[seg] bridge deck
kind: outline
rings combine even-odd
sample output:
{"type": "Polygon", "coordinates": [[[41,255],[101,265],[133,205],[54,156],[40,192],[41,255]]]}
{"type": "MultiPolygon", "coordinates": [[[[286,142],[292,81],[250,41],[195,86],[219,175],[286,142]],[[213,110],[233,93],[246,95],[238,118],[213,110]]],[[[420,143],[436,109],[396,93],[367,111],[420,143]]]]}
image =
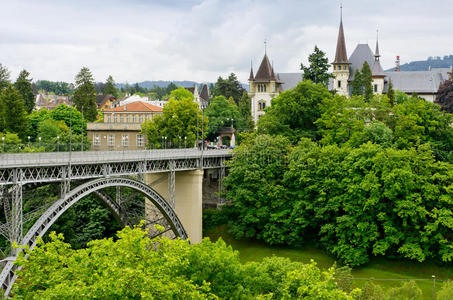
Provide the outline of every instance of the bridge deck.
{"type": "Polygon", "coordinates": [[[203,151],[192,148],[189,149],[167,149],[145,150],[113,151],[95,151],[73,152],[49,152],[27,153],[4,153],[0,154],[0,168],[9,168],[39,166],[49,166],[75,164],[93,164],[118,162],[133,161],[158,160],[190,159],[204,157],[231,157],[231,150],[227,149],[215,150],[207,150],[203,151]]]}

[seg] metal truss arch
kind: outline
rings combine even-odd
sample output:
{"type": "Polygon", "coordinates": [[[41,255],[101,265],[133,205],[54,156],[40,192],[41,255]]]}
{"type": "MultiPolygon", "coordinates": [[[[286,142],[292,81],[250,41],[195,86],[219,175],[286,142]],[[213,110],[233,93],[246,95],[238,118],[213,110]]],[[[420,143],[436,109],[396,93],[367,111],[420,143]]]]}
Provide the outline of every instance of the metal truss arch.
{"type": "MultiPolygon", "coordinates": [[[[35,223],[29,230],[22,240],[21,245],[30,247],[30,251],[34,249],[38,237],[42,237],[62,214],[73,205],[86,196],[92,193],[96,193],[110,208],[121,220],[119,206],[106,197],[102,197],[99,191],[105,188],[118,186],[131,188],[137,190],[145,196],[154,204],[167,220],[176,236],[182,239],[188,239],[187,234],[175,211],[167,201],[150,187],[143,183],[132,179],[119,177],[112,177],[110,178],[103,178],[90,181],[79,186],[64,195],[64,197],[58,200],[51,206],[46,211],[35,223]]],[[[14,264],[15,256],[6,263],[0,275],[0,282],[1,286],[5,291],[5,296],[8,296],[12,286],[16,279],[15,270],[19,267],[14,264]]]]}

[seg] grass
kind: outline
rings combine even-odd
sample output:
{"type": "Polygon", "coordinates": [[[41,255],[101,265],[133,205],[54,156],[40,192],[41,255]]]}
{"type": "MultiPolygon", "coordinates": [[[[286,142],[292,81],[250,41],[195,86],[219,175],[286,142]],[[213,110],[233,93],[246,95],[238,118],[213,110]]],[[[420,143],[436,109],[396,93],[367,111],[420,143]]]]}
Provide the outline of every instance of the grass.
{"type": "MultiPolygon", "coordinates": [[[[433,291],[433,281],[430,276],[435,275],[437,279],[444,280],[453,280],[453,265],[449,266],[441,266],[428,262],[421,263],[404,260],[394,260],[382,258],[375,258],[368,264],[352,270],[352,274],[355,278],[354,285],[358,287],[362,286],[366,281],[358,278],[374,278],[376,283],[380,285],[385,289],[401,285],[403,281],[400,279],[427,279],[425,280],[417,280],[416,282],[423,292],[423,299],[432,299],[433,291]],[[391,280],[378,280],[380,279],[393,279],[391,280]]],[[[261,241],[253,240],[236,240],[229,234],[227,226],[220,226],[214,229],[209,230],[205,236],[214,241],[221,237],[227,244],[231,245],[234,250],[238,250],[241,261],[245,262],[250,261],[259,261],[266,257],[274,255],[278,256],[287,257],[293,260],[308,263],[313,259],[320,268],[330,268],[335,262],[335,258],[324,251],[311,246],[307,246],[299,249],[286,247],[270,246],[261,241]]],[[[436,281],[436,289],[440,288],[443,283],[436,281]]]]}

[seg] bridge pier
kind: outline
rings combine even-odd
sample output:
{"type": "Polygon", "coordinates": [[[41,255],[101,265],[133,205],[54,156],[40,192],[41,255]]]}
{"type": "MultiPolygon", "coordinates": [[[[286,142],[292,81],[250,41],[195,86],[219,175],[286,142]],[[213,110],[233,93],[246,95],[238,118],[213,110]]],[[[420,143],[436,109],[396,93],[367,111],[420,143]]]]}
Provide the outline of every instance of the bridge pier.
{"type": "MultiPolygon", "coordinates": [[[[168,203],[173,205],[171,197],[174,197],[174,208],[179,218],[187,233],[191,243],[197,243],[201,242],[202,236],[202,196],[203,174],[203,170],[188,171],[172,172],[146,174],[145,179],[145,184],[149,185],[164,198],[166,199],[168,203]]],[[[146,210],[152,209],[147,204],[146,210]]],[[[153,212],[145,211],[147,215],[153,212]]]]}

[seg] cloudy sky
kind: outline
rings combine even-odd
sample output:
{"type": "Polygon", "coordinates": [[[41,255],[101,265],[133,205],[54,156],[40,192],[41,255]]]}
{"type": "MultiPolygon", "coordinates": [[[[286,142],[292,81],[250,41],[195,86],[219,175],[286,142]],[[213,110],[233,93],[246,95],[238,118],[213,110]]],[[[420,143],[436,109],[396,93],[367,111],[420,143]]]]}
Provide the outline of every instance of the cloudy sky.
{"type": "Polygon", "coordinates": [[[89,0],[0,0],[1,13],[0,22],[0,62],[9,68],[14,79],[23,67],[30,72],[33,78],[73,82],[76,73],[84,66],[90,67],[97,81],[104,81],[110,73],[117,82],[134,82],[148,80],[174,80],[215,81],[218,76],[224,76],[231,72],[237,73],[240,80],[246,82],[252,59],[255,71],[264,53],[264,38],[268,41],[268,54],[277,72],[297,72],[301,62],[306,62],[308,55],[316,45],[326,52],[331,62],[334,54],[339,22],[339,5],[343,2],[343,17],[348,55],[352,53],[357,43],[368,43],[373,50],[378,27],[383,69],[393,67],[396,54],[400,55],[402,63],[425,59],[429,56],[441,56],[453,53],[453,34],[451,30],[452,0],[390,0],[372,1],[364,0],[262,0],[258,1],[242,0],[89,0]]]}

